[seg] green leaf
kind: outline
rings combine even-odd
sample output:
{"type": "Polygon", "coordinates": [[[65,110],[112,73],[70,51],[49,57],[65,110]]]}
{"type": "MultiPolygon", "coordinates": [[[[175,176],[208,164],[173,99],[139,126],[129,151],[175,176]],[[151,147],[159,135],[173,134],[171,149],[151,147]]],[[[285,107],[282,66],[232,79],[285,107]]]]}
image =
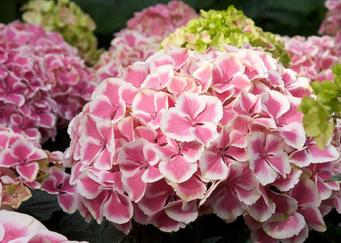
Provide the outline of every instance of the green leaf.
{"type": "Polygon", "coordinates": [[[22,203],[18,210],[16,210],[22,213],[28,214],[36,218],[40,221],[45,221],[50,219],[53,213],[58,211],[62,209],[60,208],[57,200],[56,195],[52,195],[47,193],[40,190],[36,190],[32,191],[32,197],[28,200],[22,203]]]}
{"type": "Polygon", "coordinates": [[[61,211],[54,214],[52,218],[47,222],[43,222],[49,229],[65,235],[68,239],[72,240],[83,241],[87,241],[93,243],[102,243],[106,242],[115,243],[121,243],[126,236],[121,232],[116,229],[111,223],[105,220],[100,224],[98,224],[94,221],[87,223],[83,217],[77,212],[70,215],[61,211]]]}

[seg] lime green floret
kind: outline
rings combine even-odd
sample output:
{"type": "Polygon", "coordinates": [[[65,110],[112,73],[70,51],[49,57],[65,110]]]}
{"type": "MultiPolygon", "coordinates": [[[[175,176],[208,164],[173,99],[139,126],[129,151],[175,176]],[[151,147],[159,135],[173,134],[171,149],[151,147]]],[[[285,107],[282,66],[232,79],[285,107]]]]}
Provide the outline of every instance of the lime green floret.
{"type": "Polygon", "coordinates": [[[269,32],[265,32],[260,28],[256,26],[254,22],[243,14],[243,12],[238,10],[235,7],[231,6],[222,11],[214,10],[205,11],[201,10],[199,18],[191,20],[185,27],[180,28],[170,35],[162,42],[162,46],[164,47],[173,45],[192,49],[203,52],[210,47],[221,48],[225,45],[230,45],[238,47],[242,47],[246,44],[250,44],[255,47],[261,47],[267,51],[272,53],[274,57],[279,58],[282,63],[287,64],[289,63],[289,57],[284,48],[284,43],[275,35],[269,32]]]}
{"type": "Polygon", "coordinates": [[[317,143],[319,147],[323,148],[327,144],[331,137],[333,133],[334,127],[336,120],[341,118],[341,64],[338,64],[333,67],[334,81],[322,81],[324,82],[317,81],[313,82],[311,86],[316,97],[315,98],[309,97],[305,97],[302,101],[300,107],[300,111],[304,112],[304,117],[303,122],[306,134],[314,138],[317,143]]]}
{"type": "Polygon", "coordinates": [[[69,0],[30,0],[23,8],[24,12],[23,16],[23,20],[28,23],[40,25],[49,31],[59,32],[67,42],[78,49],[81,56],[85,59],[88,64],[94,64],[100,55],[100,51],[97,48],[97,40],[94,34],[94,31],[96,27],[95,23],[90,16],[82,11],[79,6],[69,0]]]}

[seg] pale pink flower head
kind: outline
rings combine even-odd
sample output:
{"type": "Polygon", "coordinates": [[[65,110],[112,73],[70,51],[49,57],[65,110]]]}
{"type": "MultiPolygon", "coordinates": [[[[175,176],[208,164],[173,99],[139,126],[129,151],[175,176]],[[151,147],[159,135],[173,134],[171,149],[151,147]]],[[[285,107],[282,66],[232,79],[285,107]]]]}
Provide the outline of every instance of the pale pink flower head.
{"type": "MultiPolygon", "coordinates": [[[[160,50],[145,60],[136,62],[122,69],[116,78],[107,78],[95,89],[90,102],[86,104],[82,112],[71,121],[68,131],[71,138],[71,143],[66,155],[72,168],[70,183],[79,195],[77,207],[86,220],[94,219],[99,223],[105,218],[126,233],[130,231],[132,219],[141,224],[151,224],[166,232],[176,231],[194,221],[203,212],[212,212],[229,223],[243,215],[254,221],[253,237],[277,240],[293,240],[306,237],[309,228],[322,231],[324,225],[319,207],[322,200],[335,199],[340,183],[325,182],[325,178],[338,171],[336,164],[340,153],[331,142],[325,149],[320,149],[305,135],[302,122],[302,115],[297,109],[302,97],[310,94],[306,86],[293,70],[285,68],[269,55],[260,50],[227,47],[225,51],[210,50],[206,54],[179,48],[160,50]],[[300,192],[306,190],[312,193],[311,199],[299,198],[300,192]]],[[[50,185],[55,189],[56,179],[51,178],[50,185]]],[[[59,193],[63,193],[65,183],[61,183],[59,193]]]]}
{"type": "Polygon", "coordinates": [[[44,225],[34,218],[28,215],[10,211],[0,210],[0,242],[25,242],[30,243],[51,242],[56,243],[73,242],[77,241],[69,241],[66,237],[55,232],[49,231],[44,225]]]}
{"type": "Polygon", "coordinates": [[[1,58],[0,78],[1,82],[0,89],[0,106],[1,114],[0,123],[17,131],[21,131],[27,135],[44,141],[55,136],[57,120],[61,123],[71,120],[81,109],[85,102],[90,99],[94,86],[91,82],[93,78],[90,69],[86,67],[82,59],[78,57],[77,51],[66,43],[59,34],[45,31],[39,26],[14,22],[7,25],[0,25],[0,48],[1,58]]]}
{"type": "Polygon", "coordinates": [[[125,29],[114,35],[116,36],[111,42],[111,46],[108,51],[103,53],[98,61],[95,66],[96,77],[96,81],[99,82],[106,78],[111,77],[116,77],[120,72],[121,68],[124,68],[130,65],[136,61],[141,61],[146,59],[153,54],[160,48],[161,38],[153,36],[148,36],[135,30],[125,29]]]}
{"type": "Polygon", "coordinates": [[[333,74],[331,69],[334,64],[341,62],[341,57],[337,48],[338,44],[340,46],[335,38],[328,36],[324,36],[320,37],[316,36],[311,36],[307,38],[299,36],[288,38],[285,42],[285,48],[289,55],[291,59],[290,64],[291,69],[297,72],[300,76],[307,77],[314,81],[317,80],[321,81],[333,79],[333,74]]]}
{"type": "Polygon", "coordinates": [[[36,189],[40,186],[37,180],[37,177],[40,170],[40,166],[47,158],[46,152],[41,149],[39,144],[23,135],[15,132],[7,128],[0,128],[0,188],[1,186],[0,195],[0,204],[7,205],[14,208],[18,208],[22,202],[30,198],[31,194],[29,189],[32,188],[36,189]]]}
{"type": "Polygon", "coordinates": [[[186,25],[188,21],[197,16],[197,15],[194,9],[182,2],[173,0],[166,4],[158,4],[154,5],[134,14],[134,17],[129,20],[127,24],[127,27],[149,36],[157,36],[162,38],[175,31],[179,27],[186,25]]]}

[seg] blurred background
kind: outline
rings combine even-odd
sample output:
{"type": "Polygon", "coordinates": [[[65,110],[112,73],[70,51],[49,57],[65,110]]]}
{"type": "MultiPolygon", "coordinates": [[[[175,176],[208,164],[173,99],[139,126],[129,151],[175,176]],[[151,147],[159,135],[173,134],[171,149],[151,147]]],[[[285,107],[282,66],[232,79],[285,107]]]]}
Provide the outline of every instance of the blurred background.
{"type": "MultiPolygon", "coordinates": [[[[246,15],[254,20],[258,26],[262,27],[264,30],[283,35],[304,35],[306,36],[316,34],[325,13],[324,0],[286,0],[282,1],[278,0],[182,0],[197,10],[204,9],[225,9],[228,5],[233,4],[239,9],[243,10],[246,15]]],[[[163,2],[169,2],[166,0],[73,0],[87,13],[94,19],[97,25],[96,34],[98,38],[100,47],[105,47],[109,46],[113,33],[125,27],[127,20],[132,17],[134,12],[139,11],[148,6],[163,2]]],[[[0,23],[7,23],[20,18],[21,14],[21,8],[28,0],[1,0],[0,11],[0,23]]]]}

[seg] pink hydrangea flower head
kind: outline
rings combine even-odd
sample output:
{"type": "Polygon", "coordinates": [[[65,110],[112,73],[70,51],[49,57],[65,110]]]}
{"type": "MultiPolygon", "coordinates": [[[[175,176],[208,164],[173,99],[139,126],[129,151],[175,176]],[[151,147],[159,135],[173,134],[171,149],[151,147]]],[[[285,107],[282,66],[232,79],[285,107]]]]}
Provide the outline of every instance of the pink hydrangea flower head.
{"type": "Polygon", "coordinates": [[[134,14],[135,16],[128,21],[127,26],[130,29],[136,30],[149,36],[157,36],[163,38],[169,34],[173,32],[179,27],[186,25],[188,21],[197,16],[195,10],[181,1],[172,0],[167,4],[158,4],[154,5],[134,14]]]}
{"type": "Polygon", "coordinates": [[[321,81],[326,80],[333,80],[332,66],[337,63],[341,62],[340,50],[338,50],[337,46],[341,46],[335,38],[328,36],[324,36],[320,37],[316,36],[311,36],[307,38],[298,36],[294,37],[288,38],[285,43],[285,48],[291,58],[290,67],[300,75],[309,78],[314,81],[317,80],[321,81]]]}
{"type": "MultiPolygon", "coordinates": [[[[297,109],[302,97],[310,94],[307,84],[295,71],[286,68],[268,54],[260,50],[250,48],[242,49],[227,47],[225,51],[212,50],[202,53],[179,48],[162,49],[143,61],[139,61],[121,69],[116,78],[105,79],[95,90],[91,100],[71,122],[68,129],[72,142],[66,153],[67,162],[72,168],[70,183],[78,193],[77,208],[87,221],[93,219],[100,223],[104,217],[125,233],[130,231],[132,219],[141,224],[151,224],[166,232],[177,231],[196,219],[202,212],[211,212],[230,223],[243,215],[248,222],[254,239],[289,240],[306,239],[309,229],[321,231],[325,229],[320,205],[324,200],[326,207],[336,207],[340,188],[339,182],[329,182],[325,180],[338,171],[339,150],[334,140],[323,149],[319,149],[313,141],[305,135],[302,122],[302,115],[297,109]],[[303,197],[305,189],[311,194],[308,198],[303,197]]],[[[60,184],[60,193],[64,193],[64,185],[70,185],[64,182],[60,184]]],[[[56,179],[51,178],[50,186],[55,189],[56,179]]]]}
{"type": "Polygon", "coordinates": [[[94,86],[91,82],[92,78],[92,72],[85,66],[83,61],[77,55],[77,51],[66,43],[59,34],[52,32],[47,32],[38,26],[18,22],[14,22],[7,25],[0,25],[0,48],[1,58],[0,78],[1,82],[0,89],[0,108],[1,112],[0,123],[3,126],[8,126],[17,131],[44,141],[55,136],[57,120],[62,123],[72,119],[81,109],[85,102],[90,99],[94,86]]]}

